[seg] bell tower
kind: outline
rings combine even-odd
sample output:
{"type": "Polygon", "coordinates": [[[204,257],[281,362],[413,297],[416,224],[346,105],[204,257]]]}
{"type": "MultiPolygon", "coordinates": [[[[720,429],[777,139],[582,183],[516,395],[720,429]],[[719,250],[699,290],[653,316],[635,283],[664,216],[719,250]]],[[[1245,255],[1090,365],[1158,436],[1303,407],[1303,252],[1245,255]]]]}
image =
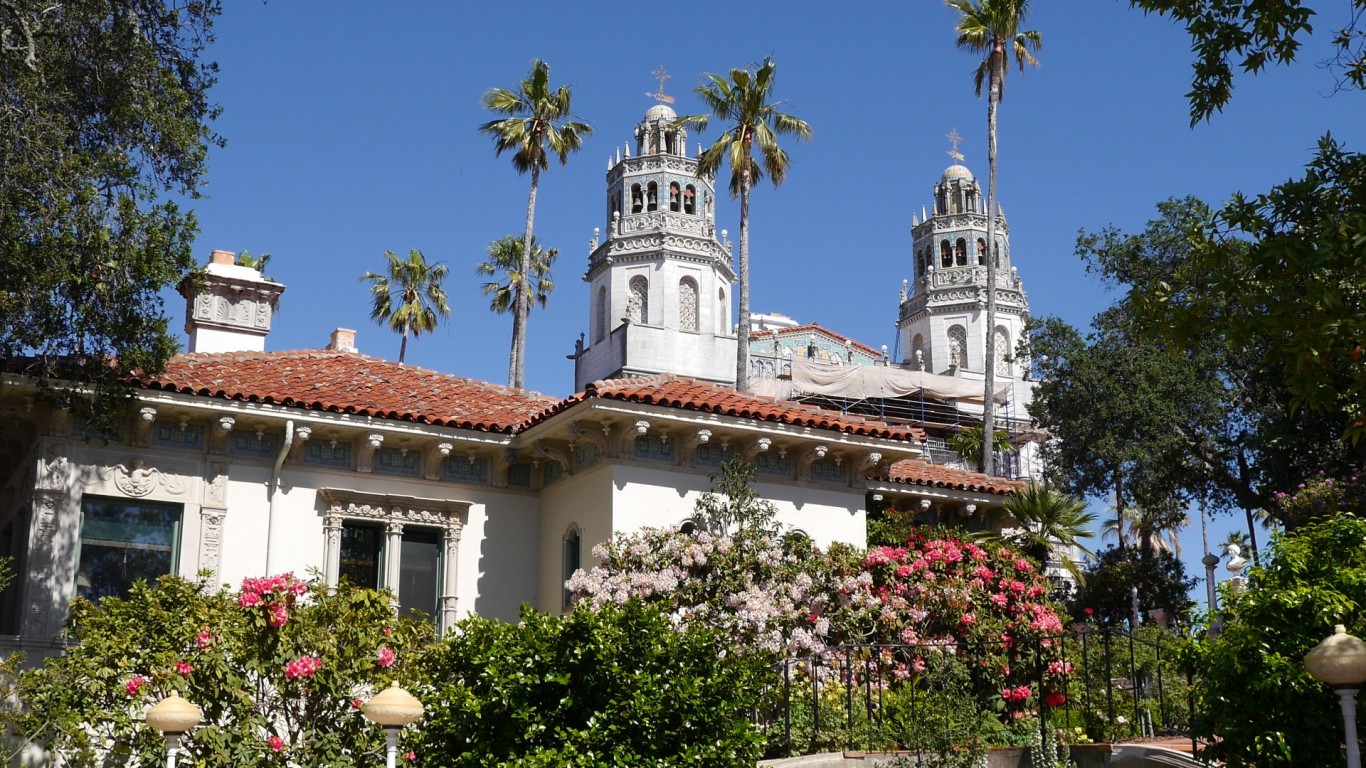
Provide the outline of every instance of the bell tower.
{"type": "Polygon", "coordinates": [[[1020,381],[1028,369],[1027,361],[1015,359],[1016,349],[1030,314],[1021,281],[1011,259],[1008,224],[998,203],[996,214],[996,242],[987,250],[987,202],[981,184],[963,164],[957,145],[961,139],[955,131],[948,136],[954,147],[949,153],[954,160],[934,186],[931,209],[913,217],[914,283],[903,282],[898,323],[904,362],[932,373],[983,376],[986,344],[995,345],[995,377],[1020,381]],[[996,329],[986,329],[987,258],[996,259],[996,329]]]}
{"type": "Polygon", "coordinates": [[[736,346],[731,309],[734,274],[730,244],[723,229],[718,240],[714,218],[714,178],[697,176],[698,159],[686,155],[687,128],[679,125],[662,87],[667,75],[661,68],[655,73],[661,84],[656,100],[634,131],[634,140],[608,160],[605,233],[595,227],[586,274],[590,292],[588,329],[574,351],[576,390],[597,379],[671,373],[724,383],[734,383],[736,346]]]}

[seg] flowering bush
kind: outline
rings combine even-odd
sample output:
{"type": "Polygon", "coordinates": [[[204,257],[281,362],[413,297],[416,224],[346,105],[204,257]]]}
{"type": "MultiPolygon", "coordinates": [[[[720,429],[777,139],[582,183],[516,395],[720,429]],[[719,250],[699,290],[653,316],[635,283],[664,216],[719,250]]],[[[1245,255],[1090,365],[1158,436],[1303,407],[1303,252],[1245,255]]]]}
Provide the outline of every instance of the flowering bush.
{"type": "Polygon", "coordinates": [[[1355,470],[1344,477],[1332,477],[1321,471],[1298,485],[1291,493],[1277,492],[1275,498],[1279,511],[1278,518],[1290,530],[1319,518],[1339,514],[1347,514],[1366,518],[1366,482],[1361,481],[1355,470]]]}
{"type": "MultiPolygon", "coordinates": [[[[876,547],[868,551],[862,565],[871,576],[871,591],[880,604],[871,635],[876,642],[923,646],[925,653],[950,653],[971,658],[978,666],[978,695],[993,689],[1006,709],[1021,711],[1035,694],[1044,696],[1045,703],[1055,707],[1065,702],[1064,681],[1071,668],[1052,638],[1064,631],[1057,611],[1048,600],[1049,583],[1044,575],[1017,551],[1007,546],[984,547],[939,528],[913,532],[904,547],[876,547]],[[1042,670],[1046,690],[1035,691],[1042,670]]],[[[896,662],[893,672],[909,677],[923,670],[924,659],[922,655],[896,662]]]]}
{"type": "Polygon", "coordinates": [[[358,704],[384,683],[410,674],[398,662],[431,637],[429,623],[394,618],[389,594],[366,590],[330,590],[287,574],[263,579],[247,579],[236,593],[169,576],[153,584],[136,584],[127,599],[105,597],[98,605],[79,599],[73,602],[67,626],[68,652],[21,677],[18,694],[28,708],[20,717],[19,730],[68,764],[95,764],[108,753],[128,754],[131,766],[164,766],[166,742],[141,721],[147,707],[175,692],[203,708],[205,723],[190,733],[183,742],[182,765],[371,765],[382,758],[382,734],[362,716],[358,704]]]}

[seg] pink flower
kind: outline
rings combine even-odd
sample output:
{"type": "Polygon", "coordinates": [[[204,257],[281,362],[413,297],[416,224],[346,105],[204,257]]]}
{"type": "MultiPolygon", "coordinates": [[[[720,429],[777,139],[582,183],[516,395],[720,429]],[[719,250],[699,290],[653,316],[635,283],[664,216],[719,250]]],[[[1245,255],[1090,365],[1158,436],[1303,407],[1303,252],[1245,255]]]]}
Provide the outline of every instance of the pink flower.
{"type": "Polygon", "coordinates": [[[383,634],[386,636],[391,636],[394,631],[392,627],[383,627],[383,634]]]}
{"type": "Polygon", "coordinates": [[[377,653],[377,662],[381,668],[386,668],[392,667],[396,660],[396,654],[394,650],[386,646],[379,649],[377,653]]]}
{"type": "Polygon", "coordinates": [[[412,761],[416,759],[415,751],[410,749],[404,754],[404,759],[408,761],[412,761]]]}
{"type": "Polygon", "coordinates": [[[351,708],[358,710],[363,707],[363,703],[361,699],[357,698],[353,698],[351,702],[351,708]]]}
{"type": "Polygon", "coordinates": [[[147,679],[139,675],[133,675],[125,682],[125,691],[129,697],[139,697],[142,687],[147,683],[147,679]]]}
{"type": "Polygon", "coordinates": [[[180,660],[175,663],[174,668],[176,672],[182,676],[188,676],[192,673],[193,669],[192,665],[184,660],[180,660]]]}
{"type": "Polygon", "coordinates": [[[283,604],[279,603],[275,603],[270,606],[269,610],[269,625],[274,628],[279,628],[286,624],[289,618],[288,608],[283,604]]]}
{"type": "Polygon", "coordinates": [[[252,592],[244,591],[239,597],[238,601],[240,606],[248,608],[254,607],[260,604],[261,600],[260,594],[256,592],[252,592]]]}
{"type": "Polygon", "coordinates": [[[284,741],[279,735],[272,735],[266,739],[267,744],[272,751],[277,753],[282,751],[284,747],[284,741]]]}
{"type": "Polygon", "coordinates": [[[1023,558],[1018,558],[1014,564],[1016,569],[1023,572],[1031,572],[1034,567],[1029,561],[1023,558]]]}
{"type": "Polygon", "coordinates": [[[1073,671],[1073,666],[1068,662],[1064,660],[1054,660],[1047,666],[1048,674],[1055,676],[1070,675],[1073,671]]]}
{"type": "Polygon", "coordinates": [[[196,638],[196,643],[199,648],[207,648],[212,644],[213,638],[207,626],[206,626],[201,629],[196,638]]]}
{"type": "Polygon", "coordinates": [[[285,664],[285,675],[287,679],[294,679],[311,677],[321,668],[322,664],[321,660],[314,656],[308,656],[306,655],[285,664]]]}

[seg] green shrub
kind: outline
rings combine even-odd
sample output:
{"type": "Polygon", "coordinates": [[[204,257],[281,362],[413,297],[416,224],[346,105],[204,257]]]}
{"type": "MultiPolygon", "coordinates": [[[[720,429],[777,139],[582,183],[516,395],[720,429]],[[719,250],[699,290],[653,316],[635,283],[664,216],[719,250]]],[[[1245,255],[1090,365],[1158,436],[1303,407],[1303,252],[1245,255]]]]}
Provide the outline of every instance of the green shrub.
{"type": "Polygon", "coordinates": [[[575,766],[579,768],[752,765],[760,758],[762,737],[751,719],[767,669],[756,657],[734,654],[718,631],[699,624],[676,628],[660,609],[634,601],[618,606],[582,607],[561,618],[524,608],[519,624],[471,617],[422,660],[422,698],[428,705],[416,748],[422,766],[575,766]]]}

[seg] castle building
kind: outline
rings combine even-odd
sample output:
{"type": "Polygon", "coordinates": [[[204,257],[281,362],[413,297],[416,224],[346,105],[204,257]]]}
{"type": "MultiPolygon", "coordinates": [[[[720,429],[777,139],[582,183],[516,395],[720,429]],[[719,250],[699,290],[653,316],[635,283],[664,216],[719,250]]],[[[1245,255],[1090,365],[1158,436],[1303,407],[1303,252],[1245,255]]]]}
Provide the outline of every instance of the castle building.
{"type": "MultiPolygon", "coordinates": [[[[715,235],[713,180],[698,177],[671,108],[651,107],[636,130],[635,152],[614,159],[607,175],[607,237],[592,246],[588,271],[590,344],[575,351],[575,394],[551,397],[367,356],[357,351],[356,332],[337,328],[323,349],[271,351],[268,336],[285,287],[215,251],[204,280],[183,282],[190,347],[158,375],[127,378],[136,403],[123,438],[106,443],[69,414],[47,404],[19,365],[10,364],[0,396],[0,553],[11,557],[16,577],[0,597],[0,644],[28,649],[33,660],[53,651],[71,598],[122,595],[134,581],[172,573],[217,584],[288,571],[395,591],[399,610],[424,612],[443,630],[469,613],[515,620],[520,604],[561,612],[569,603],[562,584],[577,569],[594,565],[590,548],[620,532],[685,525],[726,457],[740,454],[756,468],[756,491],[776,506],[778,521],[806,533],[816,545],[865,544],[869,504],[912,511],[921,518],[1000,528],[1003,500],[1019,483],[927,462],[927,430],[913,419],[822,407],[790,396],[797,375],[813,390],[821,379],[804,366],[897,375],[878,384],[950,399],[972,396],[959,378],[889,365],[886,354],[814,325],[763,315],[771,330],[751,342],[792,363],[785,371],[787,392],[739,393],[732,388],[737,342],[731,331],[732,256],[724,233],[715,235]]],[[[927,267],[901,314],[936,360],[948,360],[948,338],[927,342],[958,324],[968,331],[980,325],[970,307],[959,309],[927,267]],[[928,310],[912,310],[924,291],[928,310]]],[[[942,223],[916,224],[928,244],[955,215],[946,196],[942,223]]]]}
{"type": "Polygon", "coordinates": [[[732,328],[732,294],[736,277],[725,231],[716,238],[714,178],[697,176],[698,159],[686,155],[686,128],[674,125],[678,116],[666,103],[652,106],[634,131],[635,156],[629,145],[608,164],[605,240],[596,229],[585,280],[589,285],[588,347],[580,340],[574,354],[576,391],[599,379],[667,373],[733,385],[735,378],[736,338],[732,328]]]}

